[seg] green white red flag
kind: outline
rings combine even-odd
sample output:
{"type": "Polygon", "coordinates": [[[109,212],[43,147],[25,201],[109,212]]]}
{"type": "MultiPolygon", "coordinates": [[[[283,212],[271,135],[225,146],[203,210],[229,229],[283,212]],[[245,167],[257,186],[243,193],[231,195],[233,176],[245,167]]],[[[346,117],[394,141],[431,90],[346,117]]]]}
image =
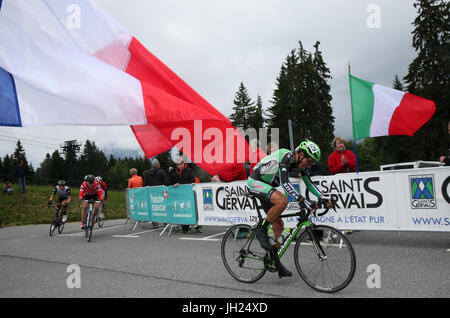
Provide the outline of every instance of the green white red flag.
{"type": "Polygon", "coordinates": [[[421,127],[432,118],[436,109],[435,102],[430,100],[401,91],[386,87],[361,79],[349,74],[352,109],[353,132],[355,140],[371,137],[394,135],[407,135],[411,136],[421,127]]]}

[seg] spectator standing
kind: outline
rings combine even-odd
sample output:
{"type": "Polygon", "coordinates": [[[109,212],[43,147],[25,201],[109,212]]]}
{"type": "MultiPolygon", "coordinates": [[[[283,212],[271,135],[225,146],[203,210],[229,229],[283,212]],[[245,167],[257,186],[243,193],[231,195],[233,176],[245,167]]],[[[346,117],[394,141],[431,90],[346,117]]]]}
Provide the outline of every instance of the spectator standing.
{"type": "Polygon", "coordinates": [[[14,171],[14,174],[18,181],[18,192],[20,193],[24,193],[24,195],[26,191],[25,187],[26,171],[26,169],[23,161],[20,161],[18,165],[16,167],[14,171]]]}
{"type": "MultiPolygon", "coordinates": [[[[328,161],[328,167],[332,175],[340,173],[348,173],[356,171],[356,161],[354,153],[346,149],[345,143],[345,139],[341,137],[337,137],[333,140],[333,144],[335,151],[329,156],[328,161]]],[[[343,233],[348,234],[352,233],[352,231],[346,231],[343,233]]]]}
{"type": "MultiPolygon", "coordinates": [[[[181,157],[177,157],[175,160],[176,168],[171,167],[169,168],[170,184],[177,186],[181,184],[190,184],[195,183],[195,178],[193,174],[193,170],[187,165],[181,157]]],[[[184,233],[190,230],[190,225],[181,225],[182,231],[184,233]]],[[[197,226],[194,228],[198,231],[201,227],[197,226]]]]}
{"type": "Polygon", "coordinates": [[[137,173],[137,169],[133,168],[129,170],[131,177],[128,182],[128,188],[138,188],[143,186],[143,181],[142,177],[138,176],[137,173]]]}
{"type": "Polygon", "coordinates": [[[179,157],[175,159],[176,168],[171,167],[169,168],[170,184],[177,186],[177,185],[184,184],[188,184],[195,183],[195,178],[193,174],[193,170],[187,165],[181,157],[179,157]]]}
{"type": "Polygon", "coordinates": [[[328,157],[328,167],[332,175],[340,173],[356,172],[356,161],[354,153],[346,149],[345,143],[345,139],[341,137],[336,137],[333,141],[333,146],[336,150],[328,157]]]}
{"type": "Polygon", "coordinates": [[[160,166],[159,160],[155,158],[153,158],[152,160],[151,158],[151,163],[152,167],[148,170],[144,171],[143,176],[143,185],[144,187],[149,186],[158,186],[165,185],[165,186],[169,185],[169,179],[167,174],[160,166]]]}
{"type": "MultiPolygon", "coordinates": [[[[152,167],[148,170],[144,171],[143,176],[143,185],[144,187],[149,186],[165,186],[169,185],[168,175],[166,173],[160,166],[158,159],[154,158],[152,159],[151,160],[151,165],[152,167]]],[[[152,224],[154,228],[158,228],[159,224],[158,222],[152,222],[152,224]]]]}

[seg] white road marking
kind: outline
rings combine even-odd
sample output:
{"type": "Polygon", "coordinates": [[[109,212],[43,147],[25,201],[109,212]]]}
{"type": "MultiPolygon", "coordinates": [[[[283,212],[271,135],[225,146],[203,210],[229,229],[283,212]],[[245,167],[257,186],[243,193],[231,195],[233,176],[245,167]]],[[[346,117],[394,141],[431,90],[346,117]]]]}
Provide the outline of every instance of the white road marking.
{"type": "MultiPolygon", "coordinates": [[[[83,232],[80,233],[64,234],[59,234],[54,237],[74,236],[81,236],[85,235],[85,234],[84,230],[79,230],[83,232]]],[[[97,228],[92,231],[95,232],[112,229],[124,226],[124,224],[120,225],[114,226],[109,227],[101,228],[97,228]]]]}
{"type": "Polygon", "coordinates": [[[220,241],[223,239],[213,239],[213,237],[214,237],[225,234],[227,232],[223,232],[214,235],[202,238],[189,238],[183,237],[185,238],[180,238],[180,240],[185,240],[202,241],[220,241]]]}
{"type": "Polygon", "coordinates": [[[141,234],[150,232],[154,232],[159,230],[163,230],[160,228],[156,229],[154,229],[146,231],[138,232],[139,233],[134,233],[126,235],[111,235],[114,237],[131,238],[136,238],[141,237],[137,234],[141,234]]]}
{"type": "Polygon", "coordinates": [[[197,238],[180,238],[180,240],[185,240],[200,241],[221,241],[221,239],[213,239],[197,238]]]}

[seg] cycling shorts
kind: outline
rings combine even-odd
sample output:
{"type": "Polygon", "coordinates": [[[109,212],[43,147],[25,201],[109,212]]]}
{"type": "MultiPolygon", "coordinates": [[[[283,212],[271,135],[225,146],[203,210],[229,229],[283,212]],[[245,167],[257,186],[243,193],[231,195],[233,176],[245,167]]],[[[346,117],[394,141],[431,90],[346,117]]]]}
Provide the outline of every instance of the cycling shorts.
{"type": "Polygon", "coordinates": [[[247,187],[249,194],[253,195],[255,197],[260,201],[263,208],[267,215],[268,210],[274,205],[270,202],[270,199],[273,193],[278,190],[273,187],[272,186],[261,181],[255,180],[251,178],[248,178],[247,183],[247,187]]]}
{"type": "Polygon", "coordinates": [[[61,204],[62,204],[63,201],[68,200],[68,197],[59,197],[58,199],[58,203],[61,204]]]}
{"type": "Polygon", "coordinates": [[[99,201],[99,199],[98,194],[95,194],[91,195],[85,195],[83,196],[83,200],[87,200],[86,201],[90,200],[99,201]]]}

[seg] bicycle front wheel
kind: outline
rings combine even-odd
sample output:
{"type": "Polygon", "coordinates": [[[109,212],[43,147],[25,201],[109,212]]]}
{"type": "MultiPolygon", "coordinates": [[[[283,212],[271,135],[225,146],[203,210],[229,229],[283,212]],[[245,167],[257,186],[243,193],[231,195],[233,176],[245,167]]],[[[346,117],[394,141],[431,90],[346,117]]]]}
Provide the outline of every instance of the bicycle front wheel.
{"type": "Polygon", "coordinates": [[[294,254],[296,267],[301,277],[309,286],[318,291],[328,293],[334,293],[346,288],[353,278],[356,267],[356,259],[354,251],[348,239],[338,230],[328,226],[323,225],[319,225],[307,229],[300,235],[296,242],[294,254]]]}
{"type": "Polygon", "coordinates": [[[90,208],[89,209],[86,220],[85,227],[85,237],[88,243],[89,242],[91,241],[93,227],[92,224],[92,212],[90,208]]]}
{"type": "Polygon", "coordinates": [[[221,254],[224,266],[231,276],[240,282],[251,283],[255,282],[263,277],[266,271],[264,263],[264,259],[266,252],[255,238],[254,232],[251,226],[242,224],[240,225],[235,225],[228,229],[222,240],[221,247],[221,254]]]}

